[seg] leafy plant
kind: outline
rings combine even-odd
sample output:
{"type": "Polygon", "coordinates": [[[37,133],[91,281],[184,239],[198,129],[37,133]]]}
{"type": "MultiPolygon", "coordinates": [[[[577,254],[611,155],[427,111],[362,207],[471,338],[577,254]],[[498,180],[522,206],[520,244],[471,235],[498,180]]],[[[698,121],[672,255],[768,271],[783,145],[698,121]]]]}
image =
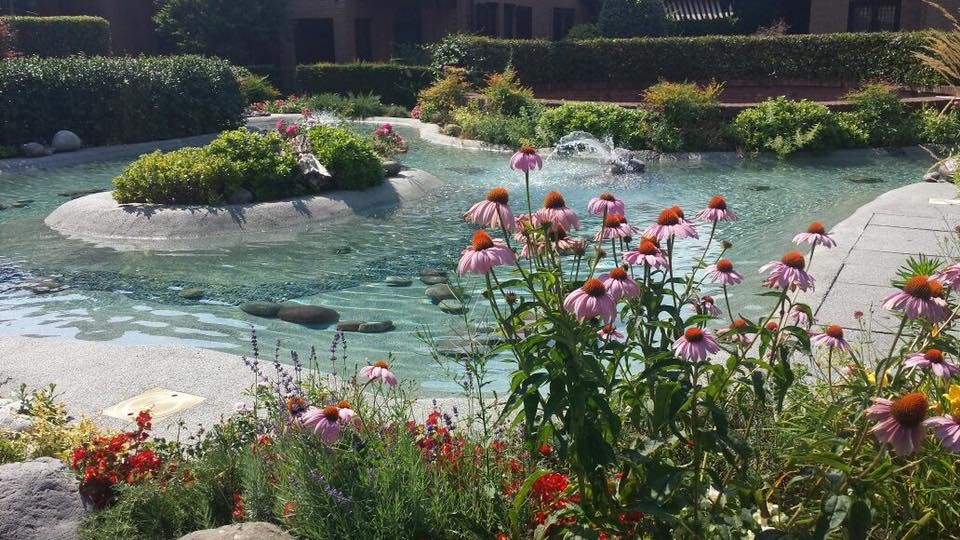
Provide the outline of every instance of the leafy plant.
{"type": "Polygon", "coordinates": [[[712,83],[702,86],[692,83],[679,83],[661,82],[647,89],[644,94],[644,104],[651,111],[646,120],[648,127],[648,139],[653,149],[661,151],[673,152],[683,150],[713,150],[727,147],[728,129],[722,118],[718,96],[722,93],[723,88],[721,84],[712,83]]]}
{"type": "Polygon", "coordinates": [[[517,115],[524,109],[532,108],[534,102],[532,90],[522,85],[519,80],[516,71],[509,67],[501,73],[490,74],[486,80],[486,84],[481,93],[488,100],[486,104],[489,110],[495,113],[503,115],[517,115]]]}
{"type": "MultiPolygon", "coordinates": [[[[235,164],[241,177],[240,186],[250,191],[256,201],[269,201],[293,196],[301,192],[297,159],[284,143],[278,134],[273,132],[262,133],[241,129],[223,132],[204,149],[214,159],[223,159],[235,164]]],[[[229,195],[230,191],[225,191],[223,195],[229,195]]]]}
{"type": "Polygon", "coordinates": [[[599,13],[597,25],[601,34],[606,37],[622,38],[640,36],[658,36],[666,33],[667,21],[663,0],[605,0],[599,13]]]}
{"type": "Polygon", "coordinates": [[[489,143],[514,148],[530,143],[536,138],[535,129],[540,108],[534,106],[522,108],[516,115],[508,115],[484,110],[479,103],[474,102],[465,107],[459,108],[453,111],[452,120],[460,129],[459,136],[470,139],[480,140],[489,143]]]}
{"type": "Polygon", "coordinates": [[[826,106],[806,100],[794,101],[780,97],[762,102],[758,106],[745,110],[738,114],[733,123],[738,139],[745,149],[751,151],[766,151],[773,152],[782,158],[801,150],[824,150],[834,145],[838,136],[835,118],[826,106]]]}
{"type": "Polygon", "coordinates": [[[250,103],[266,101],[275,99],[280,96],[280,92],[269,81],[268,76],[257,76],[252,74],[243,76],[238,79],[240,90],[246,101],[250,103]]]}
{"type": "Polygon", "coordinates": [[[358,134],[343,128],[324,125],[318,125],[309,129],[307,135],[314,155],[330,172],[337,182],[337,187],[341,189],[360,190],[380,184],[384,175],[381,162],[371,143],[358,134]]]}
{"type": "Polygon", "coordinates": [[[425,121],[436,123],[446,123],[451,112],[455,109],[465,105],[467,92],[473,87],[468,83],[465,70],[454,68],[448,68],[444,73],[444,77],[439,80],[431,86],[421,91],[418,96],[418,105],[420,109],[420,118],[425,121]]]}
{"type": "Polygon", "coordinates": [[[618,146],[640,149],[645,147],[646,139],[644,124],[646,113],[640,109],[628,109],[611,104],[566,102],[560,106],[544,110],[537,122],[536,130],[538,143],[547,146],[553,145],[562,137],[574,131],[585,131],[601,139],[609,138],[618,146]]]}
{"type": "Polygon", "coordinates": [[[0,18],[0,26],[6,27],[6,36],[0,28],[0,58],[9,57],[14,50],[22,56],[63,57],[81,54],[91,56],[107,56],[111,54],[110,33],[110,23],[102,17],[82,16],[14,16],[0,18]]]}
{"type": "Polygon", "coordinates": [[[918,111],[919,139],[924,142],[933,143],[948,146],[954,146],[960,143],[960,111],[955,106],[950,106],[943,110],[927,106],[918,111]]]}
{"type": "Polygon", "coordinates": [[[126,167],[114,181],[113,198],[122,204],[131,203],[176,204],[222,204],[225,195],[239,187],[242,181],[241,171],[237,164],[222,156],[213,156],[203,148],[185,148],[164,153],[159,151],[143,155],[126,167]]]}
{"type": "Polygon", "coordinates": [[[872,147],[885,147],[906,145],[915,142],[917,127],[912,114],[900,100],[895,86],[880,83],[866,84],[859,89],[848,94],[845,98],[853,103],[853,108],[849,115],[849,122],[857,125],[859,129],[867,134],[867,144],[872,147]]]}

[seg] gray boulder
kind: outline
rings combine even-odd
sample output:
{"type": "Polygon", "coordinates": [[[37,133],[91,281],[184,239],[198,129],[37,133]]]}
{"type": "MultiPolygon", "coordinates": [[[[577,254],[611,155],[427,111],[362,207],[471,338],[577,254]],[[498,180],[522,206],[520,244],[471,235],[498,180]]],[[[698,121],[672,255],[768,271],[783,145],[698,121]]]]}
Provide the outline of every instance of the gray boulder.
{"type": "Polygon", "coordinates": [[[395,287],[406,287],[412,285],[412,280],[408,278],[396,276],[387,276],[384,281],[388,286],[395,287]]]}
{"type": "Polygon", "coordinates": [[[940,174],[936,171],[932,171],[927,173],[922,177],[922,181],[930,183],[936,183],[940,181],[940,174]]]}
{"type": "Polygon", "coordinates": [[[444,283],[431,286],[425,290],[425,294],[435,303],[437,303],[445,300],[458,299],[458,296],[455,290],[449,285],[444,283]]]}
{"type": "Polygon", "coordinates": [[[360,324],[357,331],[364,333],[383,333],[391,331],[395,329],[393,322],[388,320],[383,321],[379,321],[367,322],[360,324]]]}
{"type": "Polygon", "coordinates": [[[20,149],[23,155],[30,158],[39,157],[46,155],[44,146],[39,143],[32,142],[21,145],[20,149]]]}
{"type": "Polygon", "coordinates": [[[271,302],[248,302],[240,305],[240,309],[246,313],[254,316],[268,318],[275,318],[280,310],[282,306],[279,304],[271,302]]]}
{"type": "Polygon", "coordinates": [[[7,540],[71,540],[79,538],[77,530],[83,517],[89,510],[80,498],[78,481],[62,461],[46,457],[31,461],[0,465],[0,538],[7,540]]]}
{"type": "Polygon", "coordinates": [[[0,432],[6,431],[17,432],[23,432],[30,428],[32,424],[30,417],[18,414],[15,407],[5,406],[0,409],[0,432]]]}
{"type": "Polygon", "coordinates": [[[466,305],[459,301],[454,299],[444,300],[439,302],[438,306],[440,309],[442,311],[449,314],[461,314],[465,313],[469,310],[466,305]]]}
{"type": "Polygon", "coordinates": [[[402,169],[402,166],[399,162],[391,160],[386,160],[382,162],[385,177],[395,177],[399,175],[402,169]]]}
{"type": "Polygon", "coordinates": [[[79,136],[72,132],[67,130],[61,130],[54,135],[52,140],[51,145],[57,152],[66,152],[78,150],[82,147],[82,141],[79,136]]]}
{"type": "Polygon", "coordinates": [[[462,127],[456,124],[446,124],[443,129],[443,134],[452,137],[460,137],[462,134],[462,127]]]}
{"type": "Polygon", "coordinates": [[[264,522],[248,522],[228,525],[215,529],[210,529],[192,532],[182,537],[178,540],[295,540],[291,536],[276,525],[264,522]]]}
{"type": "Polygon", "coordinates": [[[952,180],[954,177],[960,164],[955,158],[948,158],[939,163],[937,171],[942,179],[947,180],[952,180]]]}
{"type": "Polygon", "coordinates": [[[205,294],[205,290],[198,288],[187,288],[179,291],[178,296],[184,299],[193,300],[197,300],[203,298],[205,294]]]}
{"type": "Polygon", "coordinates": [[[319,306],[295,304],[288,304],[282,306],[278,312],[278,317],[282,320],[288,322],[305,325],[325,325],[335,323],[339,318],[339,314],[334,310],[319,306]]]}
{"type": "Polygon", "coordinates": [[[448,276],[448,272],[442,270],[436,269],[425,269],[418,274],[421,276],[437,276],[446,277],[448,276]]]}
{"type": "Polygon", "coordinates": [[[335,185],[335,180],[325,166],[321,164],[313,154],[305,153],[298,156],[298,162],[302,175],[302,182],[312,191],[317,192],[332,189],[335,185]]]}
{"type": "Polygon", "coordinates": [[[254,201],[254,197],[251,192],[243,188],[239,188],[226,196],[226,202],[232,205],[249,204],[254,201]]]}
{"type": "Polygon", "coordinates": [[[444,276],[433,276],[425,275],[420,277],[421,282],[427,285],[432,285],[445,284],[449,282],[448,278],[444,276]]]}
{"type": "Polygon", "coordinates": [[[364,324],[364,321],[352,320],[348,321],[340,321],[337,325],[337,330],[344,332],[355,332],[359,331],[360,326],[364,324]]]}

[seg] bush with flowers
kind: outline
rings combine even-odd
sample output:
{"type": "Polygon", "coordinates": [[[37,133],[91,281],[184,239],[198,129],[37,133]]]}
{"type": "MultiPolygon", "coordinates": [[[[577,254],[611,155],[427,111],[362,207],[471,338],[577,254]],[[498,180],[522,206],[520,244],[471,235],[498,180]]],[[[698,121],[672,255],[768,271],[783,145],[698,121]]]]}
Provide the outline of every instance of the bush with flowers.
{"type": "Polygon", "coordinates": [[[371,139],[371,143],[374,149],[380,157],[389,158],[406,152],[408,148],[406,142],[400,134],[394,130],[393,125],[389,123],[383,123],[374,129],[371,139]]]}

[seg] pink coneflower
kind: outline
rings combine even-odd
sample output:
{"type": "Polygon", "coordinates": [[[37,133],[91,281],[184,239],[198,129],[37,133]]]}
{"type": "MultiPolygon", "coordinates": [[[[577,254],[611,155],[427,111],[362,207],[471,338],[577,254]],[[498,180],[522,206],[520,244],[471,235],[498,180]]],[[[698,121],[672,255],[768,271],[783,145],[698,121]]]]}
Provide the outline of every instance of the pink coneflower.
{"type": "Polygon", "coordinates": [[[252,408],[247,403],[243,402],[238,402],[234,404],[234,411],[238,413],[244,413],[251,412],[252,408]]]}
{"type": "Polygon", "coordinates": [[[949,266],[937,274],[935,277],[943,283],[947,284],[950,288],[955,290],[960,289],[960,263],[956,263],[949,266]]]}
{"type": "Polygon", "coordinates": [[[802,291],[813,290],[815,279],[804,270],[805,266],[805,260],[803,254],[793,251],[785,254],[780,261],[772,261],[760,268],[759,273],[770,272],[769,276],[764,280],[763,285],[767,287],[785,289],[796,286],[802,291]]]}
{"type": "Polygon", "coordinates": [[[706,208],[700,211],[696,216],[699,219],[710,222],[725,221],[737,221],[738,217],[733,212],[728,209],[726,200],[723,196],[717,195],[710,199],[706,208]]]}
{"type": "Polygon", "coordinates": [[[623,201],[617,198],[612,194],[608,192],[602,194],[597,197],[593,198],[588,202],[587,209],[589,214],[594,215],[609,215],[614,214],[625,215],[625,205],[623,201]]]}
{"type": "Polygon", "coordinates": [[[809,328],[813,322],[807,312],[798,305],[794,305],[789,312],[789,316],[796,324],[796,325],[809,328]]]}
{"type": "Polygon", "coordinates": [[[717,331],[717,336],[732,342],[747,343],[753,343],[755,337],[755,333],[748,333],[749,323],[743,319],[736,319],[730,323],[729,327],[721,329],[717,331]]]}
{"type": "Polygon", "coordinates": [[[823,224],[815,221],[810,224],[806,232],[797,234],[793,239],[793,243],[798,244],[806,243],[812,246],[822,246],[826,248],[832,248],[837,246],[836,241],[833,239],[832,234],[827,232],[823,224]]]}
{"type": "Polygon", "coordinates": [[[878,422],[871,430],[879,442],[891,444],[898,455],[903,456],[911,454],[919,449],[923,438],[923,422],[927,413],[928,403],[926,395],[921,392],[912,392],[893,400],[876,397],[872,399],[875,404],[867,409],[867,417],[878,422]]]}
{"type": "Polygon", "coordinates": [[[606,324],[597,332],[599,336],[605,340],[620,339],[624,337],[624,334],[618,331],[617,327],[611,323],[606,324]]]}
{"type": "Polygon", "coordinates": [[[362,368],[359,372],[360,375],[372,381],[378,379],[382,382],[392,386],[398,384],[398,378],[389,370],[389,366],[387,362],[381,360],[373,363],[362,368]]]}
{"type": "Polygon", "coordinates": [[[743,279],[742,275],[735,271],[732,261],[724,258],[719,260],[714,264],[708,265],[705,270],[707,278],[713,283],[718,283],[724,285],[733,285],[741,283],[743,279]]]}
{"type": "Polygon", "coordinates": [[[627,223],[627,219],[622,214],[608,214],[604,220],[604,225],[601,231],[595,237],[596,242],[602,239],[621,238],[632,238],[638,232],[637,228],[627,223]]]}
{"type": "Polygon", "coordinates": [[[844,337],[844,331],[842,327],[836,324],[832,324],[825,327],[824,331],[816,334],[812,337],[812,341],[816,343],[832,349],[838,349],[842,351],[851,351],[851,347],[844,337]]]}
{"type": "Polygon", "coordinates": [[[304,413],[300,419],[301,424],[305,427],[313,430],[325,443],[330,444],[334,443],[338,438],[341,431],[342,423],[340,415],[340,408],[334,405],[329,405],[321,409],[315,407],[311,407],[304,413]]]}
{"type": "Polygon", "coordinates": [[[358,429],[361,424],[360,418],[355,411],[351,403],[345,399],[338,402],[336,405],[339,409],[339,416],[342,423],[346,425],[351,424],[358,429]]]}
{"type": "Polygon", "coordinates": [[[950,312],[946,302],[942,299],[943,289],[941,282],[923,275],[918,275],[907,280],[900,291],[891,294],[885,298],[883,307],[888,310],[903,311],[908,318],[914,318],[921,317],[932,323],[940,322],[948,317],[950,312]]]}
{"type": "Polygon", "coordinates": [[[722,309],[718,306],[717,306],[713,297],[709,295],[704,295],[696,305],[698,313],[708,315],[712,317],[718,317],[723,314],[722,309]]]}
{"type": "Polygon", "coordinates": [[[556,231],[549,233],[551,240],[558,252],[564,255],[577,254],[581,255],[585,252],[586,242],[582,239],[568,235],[565,228],[559,226],[556,231]]]}
{"type": "Polygon", "coordinates": [[[623,297],[632,298],[639,294],[639,287],[633,278],[622,268],[616,267],[608,273],[600,275],[599,278],[603,282],[607,292],[614,301],[617,301],[623,297]]]}
{"type": "Polygon", "coordinates": [[[956,452],[960,452],[960,413],[956,414],[940,416],[927,419],[923,423],[924,426],[930,426],[934,428],[934,433],[941,441],[944,448],[956,452]]]}
{"type": "Polygon", "coordinates": [[[477,224],[482,227],[501,228],[501,224],[506,230],[511,231],[516,229],[515,217],[509,206],[509,193],[504,187],[498,187],[490,190],[487,194],[485,199],[473,205],[463,216],[466,221],[477,224]]]}
{"type": "Polygon", "coordinates": [[[694,225],[683,217],[682,209],[676,206],[662,211],[659,215],[656,223],[648,227],[644,232],[644,236],[653,236],[662,242],[674,237],[679,238],[699,238],[698,234],[694,225]]]}
{"type": "Polygon", "coordinates": [[[636,248],[623,254],[623,261],[628,264],[635,265],[640,264],[656,268],[667,268],[668,264],[668,260],[663,252],[660,248],[656,237],[644,237],[636,248]]]}
{"type": "Polygon", "coordinates": [[[960,367],[955,363],[948,361],[941,350],[932,348],[922,352],[916,352],[909,355],[904,362],[904,367],[915,367],[929,370],[942,379],[949,379],[955,374],[960,372],[960,367]]]}
{"type": "Polygon", "coordinates": [[[537,152],[536,148],[528,145],[524,145],[511,157],[510,164],[511,169],[522,171],[526,173],[535,168],[542,169],[543,165],[543,161],[541,157],[537,152]]]}
{"type": "Polygon", "coordinates": [[[565,200],[561,193],[556,191],[551,191],[544,197],[544,207],[538,210],[535,215],[538,220],[542,223],[551,223],[551,230],[556,230],[557,227],[562,226],[565,230],[580,229],[581,224],[576,214],[573,210],[566,206],[565,200]]]}
{"type": "Polygon", "coordinates": [[[590,278],[582,286],[572,292],[565,298],[563,306],[565,310],[575,315],[577,319],[581,321],[585,319],[599,316],[607,323],[612,323],[616,316],[616,307],[615,302],[609,295],[603,282],[596,278],[590,278]]]}
{"type": "Polygon", "coordinates": [[[482,229],[475,232],[472,239],[471,245],[465,248],[458,265],[458,271],[461,276],[468,272],[482,274],[490,272],[493,267],[501,265],[511,264],[516,261],[516,253],[509,249],[503,240],[491,238],[489,234],[482,229]]]}
{"type": "Polygon", "coordinates": [[[684,334],[673,343],[673,352],[680,357],[689,361],[699,361],[705,359],[710,354],[720,351],[720,347],[713,335],[708,332],[696,327],[692,327],[685,330],[684,334]]]}

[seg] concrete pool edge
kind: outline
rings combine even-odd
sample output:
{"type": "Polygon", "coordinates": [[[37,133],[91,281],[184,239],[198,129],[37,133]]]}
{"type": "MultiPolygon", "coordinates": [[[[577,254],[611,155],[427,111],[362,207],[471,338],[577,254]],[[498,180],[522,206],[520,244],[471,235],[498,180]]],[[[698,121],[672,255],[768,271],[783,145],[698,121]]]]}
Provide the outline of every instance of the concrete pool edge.
{"type": "Polygon", "coordinates": [[[319,223],[325,223],[377,210],[390,209],[433,192],[444,184],[440,179],[423,171],[408,169],[401,172],[399,176],[386,179],[382,185],[362,191],[334,191],[319,195],[272,202],[211,207],[140,204],[118,204],[108,192],[91,194],[67,202],[56,209],[43,221],[48,227],[67,237],[118,249],[145,249],[160,247],[167,249],[190,249],[199,245],[206,246],[228,244],[240,238],[266,239],[271,236],[295,234],[319,223]]]}

